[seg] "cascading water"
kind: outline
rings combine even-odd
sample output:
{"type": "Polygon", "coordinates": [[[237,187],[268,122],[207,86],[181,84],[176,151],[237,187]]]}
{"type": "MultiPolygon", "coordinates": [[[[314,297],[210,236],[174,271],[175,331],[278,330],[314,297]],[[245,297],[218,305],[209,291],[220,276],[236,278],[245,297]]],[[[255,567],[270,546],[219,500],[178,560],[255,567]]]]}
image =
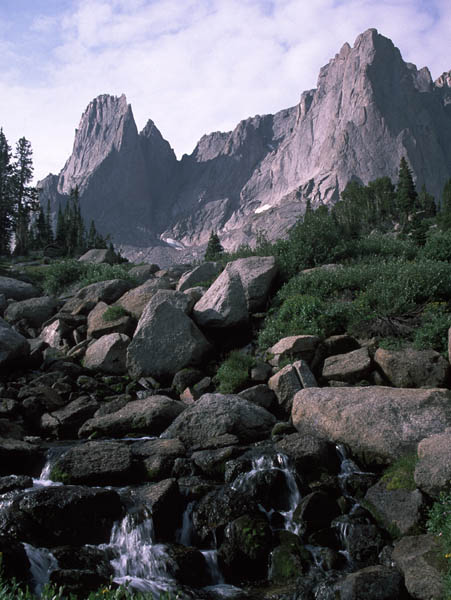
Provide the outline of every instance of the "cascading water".
{"type": "Polygon", "coordinates": [[[55,463],[63,454],[69,450],[70,446],[57,446],[48,449],[45,463],[41,472],[38,478],[33,478],[33,487],[39,487],[60,486],[64,484],[52,481],[50,478],[51,471],[55,463]]]}
{"type": "Polygon", "coordinates": [[[294,522],[293,517],[295,511],[301,500],[301,495],[298,488],[294,472],[290,466],[288,457],[278,452],[275,456],[264,455],[253,459],[250,471],[239,475],[232,484],[231,487],[238,491],[245,491],[252,479],[260,473],[267,471],[276,471],[281,473],[284,479],[285,495],[288,507],[285,510],[272,508],[266,509],[261,505],[258,506],[268,517],[271,522],[275,513],[282,516],[283,528],[295,534],[299,534],[299,526],[294,522]]]}
{"type": "Polygon", "coordinates": [[[24,542],[24,548],[30,564],[30,569],[34,584],[34,592],[38,597],[42,592],[43,588],[49,581],[50,574],[58,567],[57,561],[50,551],[44,548],[37,548],[24,542]]]}

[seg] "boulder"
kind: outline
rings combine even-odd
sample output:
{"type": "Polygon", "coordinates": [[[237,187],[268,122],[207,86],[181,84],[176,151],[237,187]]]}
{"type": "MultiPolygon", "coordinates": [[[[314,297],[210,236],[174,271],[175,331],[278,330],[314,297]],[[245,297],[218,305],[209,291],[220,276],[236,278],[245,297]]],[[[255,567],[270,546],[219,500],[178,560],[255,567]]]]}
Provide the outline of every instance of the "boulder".
{"type": "Polygon", "coordinates": [[[152,481],[158,481],[171,475],[172,468],[176,459],[184,456],[186,451],[184,446],[179,439],[154,439],[138,442],[132,445],[131,450],[133,455],[143,461],[145,471],[148,477],[152,481]]]}
{"type": "Polygon", "coordinates": [[[39,467],[43,457],[41,451],[37,445],[24,441],[4,437],[0,439],[0,476],[16,474],[25,475],[36,475],[39,471],[39,467]]]}
{"type": "Polygon", "coordinates": [[[88,316],[87,327],[88,325],[87,334],[88,338],[98,338],[113,333],[118,333],[127,335],[131,337],[133,333],[136,324],[135,320],[128,315],[124,315],[113,320],[106,320],[104,316],[109,307],[105,302],[100,302],[89,312],[88,316]]]}
{"type": "Polygon", "coordinates": [[[418,445],[418,454],[419,460],[416,466],[414,475],[415,481],[419,488],[433,498],[438,498],[441,491],[448,491],[451,487],[451,428],[448,428],[442,433],[435,434],[422,440],[418,445]]]}
{"type": "Polygon", "coordinates": [[[332,521],[332,528],[337,530],[343,549],[346,551],[348,560],[356,569],[364,568],[376,564],[380,553],[386,543],[385,537],[376,525],[370,522],[367,516],[357,516],[343,515],[332,521]]]}
{"type": "Polygon", "coordinates": [[[64,407],[51,413],[44,413],[41,418],[41,430],[44,435],[50,435],[60,439],[71,439],[75,438],[79,429],[84,422],[92,417],[99,407],[98,401],[93,396],[84,395],[77,398],[64,407]]]}
{"type": "Polygon", "coordinates": [[[181,521],[182,501],[177,482],[174,478],[169,478],[156,483],[151,483],[135,489],[133,494],[143,505],[149,509],[152,515],[153,524],[155,531],[155,536],[157,541],[170,541],[174,539],[175,530],[181,521]]]}
{"type": "Polygon", "coordinates": [[[395,543],[392,558],[396,565],[403,573],[407,590],[412,597],[419,600],[435,600],[443,597],[444,588],[443,577],[447,567],[446,561],[443,557],[443,549],[439,540],[430,534],[415,536],[407,536],[395,543]]]}
{"type": "Polygon", "coordinates": [[[287,359],[291,360],[300,359],[308,362],[312,360],[319,343],[319,337],[312,335],[298,335],[296,336],[289,336],[281,339],[267,351],[270,364],[277,367],[283,361],[287,359]]]}
{"type": "Polygon", "coordinates": [[[368,348],[364,347],[347,353],[331,356],[325,359],[322,373],[322,377],[327,381],[331,380],[349,383],[356,383],[368,376],[371,370],[371,359],[368,352],[368,348]]]}
{"type": "Polygon", "coordinates": [[[214,262],[205,262],[182,275],[177,285],[176,289],[182,292],[206,282],[217,276],[221,270],[221,264],[214,262]]]}
{"type": "Polygon", "coordinates": [[[11,491],[24,489],[33,487],[33,481],[32,477],[24,475],[12,475],[8,476],[0,477],[0,495],[5,494],[11,491]]]}
{"type": "Polygon", "coordinates": [[[351,336],[347,334],[342,334],[338,335],[331,336],[325,339],[322,344],[323,350],[327,356],[331,356],[341,354],[345,354],[358,349],[360,346],[357,340],[351,336]]]}
{"type": "Polygon", "coordinates": [[[85,368],[111,374],[126,374],[126,363],[127,349],[130,343],[130,339],[127,335],[120,333],[111,333],[108,335],[104,335],[90,345],[88,347],[85,354],[83,364],[85,368]]]}
{"type": "Polygon", "coordinates": [[[42,329],[39,337],[51,347],[64,351],[64,350],[69,348],[69,346],[72,341],[72,330],[63,319],[57,319],[42,329]]]}
{"type": "Polygon", "coordinates": [[[440,433],[451,424],[451,393],[447,390],[433,389],[427,390],[401,389],[374,386],[370,387],[312,388],[302,390],[296,394],[293,401],[292,420],[295,427],[301,430],[308,428],[334,442],[341,442],[350,447],[353,454],[365,460],[385,463],[394,461],[400,456],[416,450],[416,445],[424,438],[435,433],[440,433]]]}
{"type": "Polygon", "coordinates": [[[119,262],[118,257],[113,249],[107,248],[109,249],[90,249],[78,259],[81,262],[85,262],[95,264],[100,264],[105,263],[110,265],[115,264],[119,262]]]}
{"type": "Polygon", "coordinates": [[[306,537],[315,531],[322,530],[328,528],[332,520],[340,515],[340,509],[335,499],[324,492],[317,492],[315,491],[303,497],[300,503],[294,512],[293,516],[293,520],[300,525],[301,533],[306,537]]]}
{"type": "Polygon", "coordinates": [[[118,279],[113,279],[99,282],[86,286],[78,291],[75,296],[66,302],[60,311],[78,315],[87,315],[98,302],[102,301],[108,304],[112,304],[122,296],[127,291],[133,286],[129,281],[118,279]]]}
{"type": "Polygon", "coordinates": [[[50,296],[44,296],[15,302],[11,303],[7,308],[4,314],[5,320],[13,323],[25,318],[30,326],[37,328],[41,327],[43,323],[49,319],[56,311],[57,307],[57,303],[56,299],[50,296]]]}
{"type": "Polygon", "coordinates": [[[8,299],[12,299],[18,301],[34,298],[39,296],[39,290],[31,284],[13,278],[0,276],[0,294],[2,294],[8,299]]]}
{"type": "Polygon", "coordinates": [[[51,470],[50,477],[53,481],[60,481],[66,484],[108,486],[119,486],[129,484],[137,479],[136,473],[132,472],[132,454],[129,447],[123,443],[108,441],[92,441],[84,444],[73,446],[56,461],[51,470]]]}
{"type": "Polygon", "coordinates": [[[295,394],[302,389],[310,387],[317,387],[317,383],[306,362],[302,360],[300,360],[291,365],[287,365],[270,378],[268,382],[268,387],[275,393],[279,405],[288,416],[291,411],[293,399],[295,394]]]}
{"type": "Polygon", "coordinates": [[[198,588],[212,583],[211,578],[210,570],[206,559],[202,552],[196,548],[172,543],[165,546],[166,554],[169,558],[168,572],[179,584],[198,588]]]}
{"type": "Polygon", "coordinates": [[[0,368],[14,361],[26,359],[30,352],[30,347],[27,339],[17,332],[4,320],[0,317],[0,368]]]}
{"type": "Polygon", "coordinates": [[[115,412],[106,415],[95,417],[86,421],[79,431],[79,437],[88,437],[94,433],[102,436],[121,437],[128,434],[158,435],[169,426],[172,422],[185,408],[184,404],[164,396],[155,395],[150,397],[130,402],[115,412]]]}
{"type": "Polygon", "coordinates": [[[48,548],[64,544],[77,545],[106,543],[109,539],[113,523],[122,516],[123,510],[118,494],[111,489],[89,488],[78,486],[53,486],[31,490],[13,499],[0,515],[0,534],[35,546],[48,548]]]}
{"type": "Polygon", "coordinates": [[[318,475],[318,471],[331,469],[336,470],[338,466],[336,456],[333,445],[328,442],[325,438],[313,433],[306,432],[302,433],[297,432],[285,436],[274,444],[275,449],[289,457],[293,462],[296,468],[296,471],[304,477],[311,478],[318,475]]]}
{"type": "Polygon", "coordinates": [[[401,388],[421,388],[446,387],[449,381],[450,369],[449,363],[444,357],[434,350],[423,350],[421,351],[410,348],[398,351],[387,350],[380,348],[375,353],[374,360],[386,378],[393,386],[401,388]]]}
{"type": "Polygon", "coordinates": [[[338,592],[340,600],[398,600],[404,597],[405,593],[402,576],[397,569],[379,565],[366,567],[346,576],[345,579],[338,584],[338,592]]]}
{"type": "Polygon", "coordinates": [[[193,321],[186,315],[180,303],[189,301],[185,294],[174,292],[171,296],[159,291],[148,303],[139,321],[133,338],[128,348],[127,355],[127,368],[132,377],[152,376],[159,380],[171,377],[178,371],[186,367],[198,364],[212,351],[211,346],[193,321]]]}
{"type": "Polygon", "coordinates": [[[364,505],[374,517],[378,524],[390,533],[392,537],[396,537],[418,533],[422,517],[425,507],[423,497],[419,490],[394,489],[392,490],[388,489],[383,479],[368,489],[364,499],[364,505]]]}
{"type": "Polygon", "coordinates": [[[239,396],[218,394],[204,394],[196,403],[185,410],[166,430],[161,437],[166,438],[178,437],[186,446],[191,447],[195,445],[200,446],[214,436],[219,436],[227,433],[236,435],[241,443],[250,443],[266,438],[275,422],[275,417],[263,408],[252,403],[239,396]]]}
{"type": "Polygon", "coordinates": [[[145,264],[141,265],[138,265],[131,268],[128,274],[135,279],[139,284],[143,283],[152,277],[156,272],[160,270],[159,266],[155,264],[145,264]]]}
{"type": "Polygon", "coordinates": [[[259,384],[241,391],[238,395],[255,404],[267,410],[271,411],[271,408],[273,408],[276,402],[276,397],[273,391],[267,385],[263,384],[259,384]]]}
{"type": "Polygon", "coordinates": [[[171,290],[173,286],[172,285],[168,278],[154,278],[148,280],[139,286],[128,291],[117,300],[116,304],[121,306],[131,314],[135,319],[140,319],[145,307],[154,295],[160,290],[171,290]]]}
{"type": "Polygon", "coordinates": [[[246,299],[247,309],[252,313],[264,309],[273,283],[278,273],[278,268],[274,257],[260,257],[256,256],[252,257],[239,259],[228,264],[226,268],[238,274],[242,284],[246,299]]]}

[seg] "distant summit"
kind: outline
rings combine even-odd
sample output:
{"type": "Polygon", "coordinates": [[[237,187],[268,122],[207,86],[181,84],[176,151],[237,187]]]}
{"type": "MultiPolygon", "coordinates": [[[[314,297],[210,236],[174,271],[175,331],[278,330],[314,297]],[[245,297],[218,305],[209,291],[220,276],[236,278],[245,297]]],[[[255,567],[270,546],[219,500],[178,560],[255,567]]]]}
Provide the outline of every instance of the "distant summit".
{"type": "Polygon", "coordinates": [[[231,133],[216,132],[202,137],[191,155],[179,160],[151,120],[139,135],[126,97],[100,96],[89,104],[77,129],[72,153],[58,177],[51,174],[41,182],[43,203],[49,198],[54,210],[76,184],[79,188],[83,214],[87,220],[94,219],[101,233],[112,233],[115,243],[139,247],[170,245],[174,248],[190,248],[207,244],[212,230],[218,232],[222,245],[228,249],[255,240],[257,232],[264,231],[270,239],[280,238],[304,211],[308,199],[313,207],[337,201],[348,180],[358,180],[365,184],[384,175],[396,179],[400,158],[405,155],[415,175],[418,186],[424,185],[438,200],[445,181],[451,177],[451,71],[432,81],[429,70],[404,62],[398,49],[374,29],[369,29],[357,37],[353,47],[345,43],[338,54],[320,70],[317,88],[302,93],[299,104],[272,115],[258,116],[241,121],[231,133]]]}

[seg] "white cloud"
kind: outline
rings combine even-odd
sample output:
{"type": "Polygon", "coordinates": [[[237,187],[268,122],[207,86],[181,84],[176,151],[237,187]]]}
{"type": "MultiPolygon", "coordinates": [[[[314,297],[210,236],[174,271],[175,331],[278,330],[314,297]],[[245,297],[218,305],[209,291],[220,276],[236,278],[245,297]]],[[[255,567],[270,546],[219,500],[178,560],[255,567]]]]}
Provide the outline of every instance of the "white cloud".
{"type": "Polygon", "coordinates": [[[132,105],[139,130],[150,117],[178,153],[190,152],[202,134],[215,130],[230,130],[239,120],[258,113],[274,112],[296,103],[302,91],[315,86],[319,68],[338,52],[343,42],[353,43],[357,35],[369,27],[376,27],[400,48],[405,60],[430,67],[434,78],[451,67],[451,61],[443,50],[451,28],[451,7],[448,0],[423,1],[418,0],[317,0],[308,3],[297,0],[121,0],[76,0],[70,10],[49,16],[36,14],[29,32],[43,40],[54,34],[55,46],[42,50],[38,43],[32,60],[39,65],[39,77],[29,77],[32,63],[24,58],[19,45],[0,43],[0,51],[5,47],[11,67],[0,71],[0,121],[10,142],[25,134],[33,144],[37,177],[43,177],[48,171],[59,172],[71,150],[74,130],[87,103],[100,93],[125,94],[132,105]]]}

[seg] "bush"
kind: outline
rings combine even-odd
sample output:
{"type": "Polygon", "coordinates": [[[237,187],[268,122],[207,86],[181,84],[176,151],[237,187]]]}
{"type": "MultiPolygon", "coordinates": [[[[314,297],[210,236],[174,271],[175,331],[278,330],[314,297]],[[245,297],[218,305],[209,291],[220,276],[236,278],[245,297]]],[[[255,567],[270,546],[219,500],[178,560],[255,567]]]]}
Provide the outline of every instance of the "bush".
{"type": "Polygon", "coordinates": [[[121,264],[111,265],[103,263],[101,264],[93,264],[80,262],[74,259],[68,259],[51,265],[46,268],[43,284],[44,291],[49,294],[58,294],[71,285],[76,284],[80,287],[84,287],[93,283],[114,279],[125,279],[133,281],[135,280],[129,275],[130,265],[121,264]]]}
{"type": "Polygon", "coordinates": [[[123,317],[131,315],[130,313],[120,305],[112,305],[107,308],[103,314],[102,319],[107,322],[112,322],[117,320],[123,317]]]}
{"type": "Polygon", "coordinates": [[[433,349],[445,355],[448,353],[448,331],[451,326],[451,314],[447,303],[436,302],[427,305],[421,317],[421,325],[416,329],[413,341],[416,349],[420,350],[429,349],[433,349]]]}
{"type": "Polygon", "coordinates": [[[438,261],[451,261],[451,231],[447,230],[447,231],[436,230],[428,235],[426,242],[422,250],[422,255],[428,259],[438,261]]]}
{"type": "Polygon", "coordinates": [[[239,351],[232,351],[224,362],[220,366],[216,374],[215,378],[219,392],[227,394],[235,393],[240,391],[245,387],[249,380],[249,372],[255,363],[255,359],[249,355],[239,351]]]}

